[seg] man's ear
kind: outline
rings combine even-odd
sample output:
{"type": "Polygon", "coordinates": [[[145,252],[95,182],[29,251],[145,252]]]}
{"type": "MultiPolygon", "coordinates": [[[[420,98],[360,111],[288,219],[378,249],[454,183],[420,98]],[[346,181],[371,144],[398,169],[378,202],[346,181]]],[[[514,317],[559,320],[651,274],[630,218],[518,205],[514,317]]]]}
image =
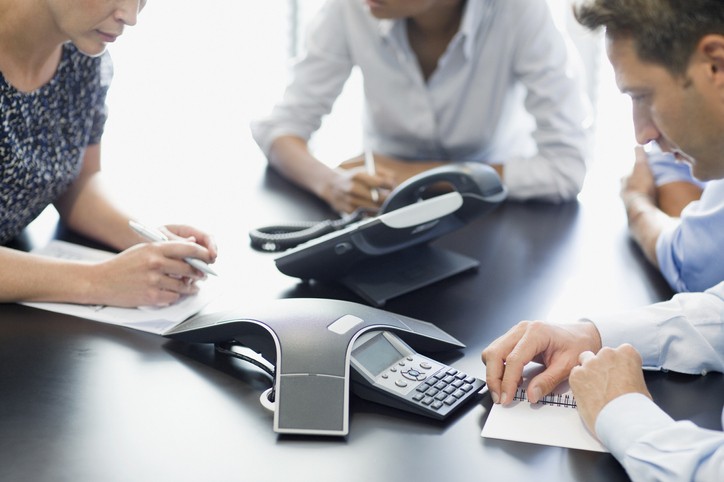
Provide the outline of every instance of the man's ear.
{"type": "Polygon", "coordinates": [[[706,63],[712,79],[718,87],[724,89],[724,35],[714,34],[708,34],[701,38],[697,47],[697,53],[701,60],[706,63]]]}

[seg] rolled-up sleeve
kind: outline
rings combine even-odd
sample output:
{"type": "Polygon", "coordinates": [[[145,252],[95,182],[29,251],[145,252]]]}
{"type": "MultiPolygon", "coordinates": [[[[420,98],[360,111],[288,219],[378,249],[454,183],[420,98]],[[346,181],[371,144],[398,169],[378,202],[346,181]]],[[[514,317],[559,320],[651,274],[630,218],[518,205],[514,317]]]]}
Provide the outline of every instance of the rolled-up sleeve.
{"type": "Polygon", "coordinates": [[[531,133],[538,150],[534,156],[505,159],[505,181],[509,188],[511,197],[520,199],[539,198],[556,202],[575,199],[582,187],[586,171],[586,158],[589,153],[592,118],[592,111],[583,86],[585,79],[577,52],[556,28],[545,7],[544,2],[529,2],[527,11],[520,13],[519,22],[524,24],[516,30],[520,36],[514,56],[516,74],[526,90],[525,107],[535,120],[535,130],[531,133]]]}
{"type": "Polygon", "coordinates": [[[283,97],[268,116],[251,123],[252,135],[263,152],[268,156],[271,146],[275,139],[283,135],[293,135],[308,140],[315,131],[320,127],[323,117],[329,113],[351,72],[353,65],[346,42],[347,36],[343,30],[344,22],[340,21],[345,13],[340,2],[327,2],[309,27],[305,45],[306,53],[293,67],[292,81],[286,89],[283,97]]]}
{"type": "Polygon", "coordinates": [[[709,181],[704,189],[701,199],[693,202],[682,211],[680,222],[667,228],[659,234],[656,244],[656,255],[660,270],[673,290],[678,292],[703,291],[724,280],[724,257],[721,250],[724,245],[724,180],[709,181]]]}

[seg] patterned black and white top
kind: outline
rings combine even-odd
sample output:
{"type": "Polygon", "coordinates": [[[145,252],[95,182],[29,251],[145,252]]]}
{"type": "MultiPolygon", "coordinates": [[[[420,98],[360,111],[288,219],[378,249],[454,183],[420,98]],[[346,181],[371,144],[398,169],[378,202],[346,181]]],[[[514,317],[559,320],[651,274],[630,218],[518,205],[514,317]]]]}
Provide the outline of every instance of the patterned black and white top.
{"type": "Polygon", "coordinates": [[[106,118],[105,98],[113,73],[109,53],[96,58],[84,55],[70,42],[63,46],[61,60],[54,76],[47,84],[30,93],[21,92],[8,84],[0,71],[0,244],[4,244],[16,236],[50,204],[69,188],[80,172],[85,148],[100,142],[106,118]]]}

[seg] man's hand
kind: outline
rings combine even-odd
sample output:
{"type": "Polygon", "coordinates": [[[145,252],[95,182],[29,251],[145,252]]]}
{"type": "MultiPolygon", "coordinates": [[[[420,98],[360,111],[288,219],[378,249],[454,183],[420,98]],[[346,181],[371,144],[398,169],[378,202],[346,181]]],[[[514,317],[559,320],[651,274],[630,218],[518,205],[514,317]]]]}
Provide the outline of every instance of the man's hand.
{"type": "Polygon", "coordinates": [[[656,205],[656,198],[657,194],[654,176],[648,163],[648,157],[642,146],[635,147],[635,162],[632,172],[627,176],[622,179],[620,195],[627,209],[638,198],[644,198],[653,205],[656,205]]]}
{"type": "Polygon", "coordinates": [[[597,352],[601,346],[600,336],[594,324],[586,322],[556,325],[537,321],[522,321],[487,347],[482,353],[482,359],[486,366],[486,380],[494,402],[504,404],[510,403],[522,376],[524,366],[532,360],[546,365],[545,370],[533,378],[528,385],[528,397],[533,404],[552,391],[556,386],[567,378],[572,368],[578,364],[578,356],[585,351],[597,352]]]}
{"type": "Polygon", "coordinates": [[[651,398],[650,394],[646,387],[642,371],[642,360],[640,355],[631,345],[625,344],[615,349],[609,348],[602,348],[596,356],[591,352],[584,352],[579,356],[581,365],[574,367],[570,373],[569,382],[578,406],[579,414],[590,431],[595,434],[595,423],[598,415],[607,403],[618,397],[627,393],[641,393],[651,398]]]}

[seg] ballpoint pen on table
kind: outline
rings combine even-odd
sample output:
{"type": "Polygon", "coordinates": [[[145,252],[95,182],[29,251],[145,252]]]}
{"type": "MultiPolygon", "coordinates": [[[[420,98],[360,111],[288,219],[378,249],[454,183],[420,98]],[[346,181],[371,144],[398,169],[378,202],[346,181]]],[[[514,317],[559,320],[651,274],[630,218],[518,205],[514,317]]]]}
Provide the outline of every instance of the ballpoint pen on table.
{"type": "MultiPolygon", "coordinates": [[[[151,241],[157,242],[164,241],[169,241],[169,239],[164,233],[157,229],[148,227],[142,224],[132,220],[129,220],[129,226],[140,235],[151,241]]],[[[183,259],[191,266],[208,274],[217,276],[217,273],[210,268],[204,261],[196,258],[187,257],[183,259]]]]}
{"type": "MultiPolygon", "coordinates": [[[[365,167],[368,175],[372,175],[376,174],[375,162],[373,154],[370,149],[366,149],[364,154],[365,158],[365,167]]],[[[371,196],[373,202],[377,203],[379,199],[379,194],[376,188],[370,190],[371,196]]]]}

